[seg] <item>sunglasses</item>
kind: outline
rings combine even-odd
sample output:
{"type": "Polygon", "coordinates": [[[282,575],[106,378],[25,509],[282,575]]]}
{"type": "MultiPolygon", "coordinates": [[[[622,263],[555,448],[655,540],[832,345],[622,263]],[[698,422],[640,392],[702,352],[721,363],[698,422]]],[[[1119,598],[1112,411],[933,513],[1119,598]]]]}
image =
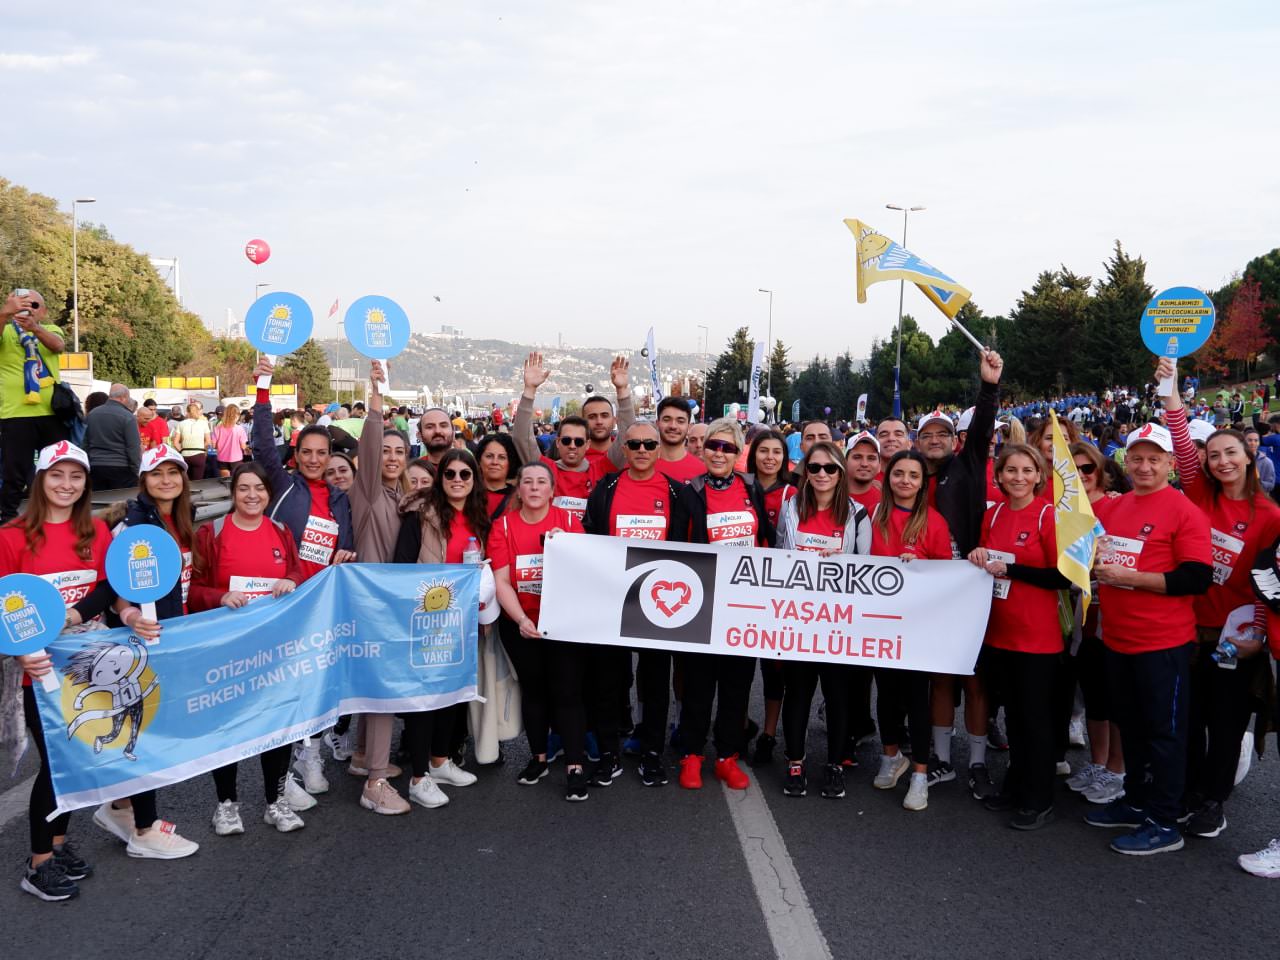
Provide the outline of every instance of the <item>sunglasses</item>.
{"type": "Polygon", "coordinates": [[[471,470],[466,468],[460,469],[447,469],[443,471],[443,477],[447,480],[457,480],[466,481],[471,479],[473,475],[471,470]]]}
{"type": "Polygon", "coordinates": [[[1077,471],[1085,475],[1092,475],[1097,469],[1096,464],[1089,462],[1075,464],[1077,471]]]}
{"type": "Polygon", "coordinates": [[[625,441],[625,446],[632,451],[638,451],[642,449],[650,452],[656,450],[659,445],[659,441],[651,439],[645,440],[629,440],[625,441]]]}
{"type": "Polygon", "coordinates": [[[562,436],[558,438],[559,445],[567,447],[583,447],[587,442],[585,437],[568,437],[562,436]]]}
{"type": "Polygon", "coordinates": [[[703,446],[704,450],[723,453],[733,455],[739,453],[740,449],[737,445],[730,441],[715,439],[704,441],[703,446]]]}
{"type": "Polygon", "coordinates": [[[806,472],[811,475],[815,475],[821,472],[831,475],[839,473],[842,469],[840,465],[835,463],[830,462],[822,463],[810,462],[806,464],[806,472]]]}

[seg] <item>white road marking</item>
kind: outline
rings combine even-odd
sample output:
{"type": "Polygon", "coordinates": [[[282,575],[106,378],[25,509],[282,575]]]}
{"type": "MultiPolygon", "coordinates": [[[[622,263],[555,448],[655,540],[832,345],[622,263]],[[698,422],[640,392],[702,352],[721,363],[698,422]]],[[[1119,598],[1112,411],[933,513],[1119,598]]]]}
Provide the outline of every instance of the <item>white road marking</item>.
{"type": "Polygon", "coordinates": [[[30,791],[35,776],[31,776],[11,788],[0,795],[0,828],[4,827],[11,820],[27,811],[30,791]]]}
{"type": "Polygon", "coordinates": [[[830,960],[832,953],[812,910],[796,869],[754,774],[747,770],[751,785],[744,791],[732,790],[722,784],[725,797],[778,960],[830,960]]]}

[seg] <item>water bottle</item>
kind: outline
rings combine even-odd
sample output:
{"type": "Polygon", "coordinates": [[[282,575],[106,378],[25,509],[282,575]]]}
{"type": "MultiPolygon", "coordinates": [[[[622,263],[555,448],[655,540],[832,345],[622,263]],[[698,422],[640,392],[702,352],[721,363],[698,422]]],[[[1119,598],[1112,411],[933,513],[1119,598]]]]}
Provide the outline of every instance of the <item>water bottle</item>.
{"type": "Polygon", "coordinates": [[[1218,666],[1223,669],[1233,670],[1237,668],[1238,660],[1238,647],[1229,640],[1222,640],[1210,656],[1218,666]]]}
{"type": "Polygon", "coordinates": [[[466,547],[463,552],[462,558],[464,563],[473,564],[479,564],[483,559],[483,553],[478,542],[476,537],[472,536],[468,541],[466,547]]]}

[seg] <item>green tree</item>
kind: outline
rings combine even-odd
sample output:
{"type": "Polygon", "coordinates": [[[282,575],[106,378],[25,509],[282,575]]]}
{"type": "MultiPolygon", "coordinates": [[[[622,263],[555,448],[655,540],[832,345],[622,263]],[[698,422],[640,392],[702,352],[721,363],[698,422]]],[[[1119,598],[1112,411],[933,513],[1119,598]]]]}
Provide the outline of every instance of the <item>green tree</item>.
{"type": "MultiPolygon", "coordinates": [[[[1002,351],[1011,380],[1034,396],[1046,396],[1063,392],[1076,373],[1072,365],[1072,345],[1079,346],[1083,341],[1088,320],[1091,278],[1073,273],[1064,266],[1058,270],[1042,272],[1031,290],[1023,292],[1010,316],[1011,324],[1002,351]]],[[[1132,326],[1136,333],[1136,317],[1132,326]]]]}
{"type": "Polygon", "coordinates": [[[747,390],[739,384],[749,381],[754,347],[746,326],[737,329],[728,342],[725,350],[716,360],[707,378],[707,406],[709,418],[713,419],[721,415],[724,405],[736,402],[745,404],[748,398],[747,390]]]}
{"type": "Polygon", "coordinates": [[[1073,386],[1101,389],[1114,384],[1140,385],[1151,379],[1154,360],[1141,339],[1139,318],[1155,292],[1144,278],[1146,265],[1142,258],[1127,255],[1117,240],[1111,258],[1105,263],[1105,273],[1087,307],[1086,334],[1070,382],[1073,386]]]}
{"type": "MultiPolygon", "coordinates": [[[[816,355],[806,368],[796,376],[792,389],[792,400],[800,400],[800,421],[823,417],[823,408],[832,405],[835,399],[835,380],[830,363],[816,355]]],[[[786,418],[790,419],[790,405],[782,412],[786,418]]]]}
{"type": "MultiPolygon", "coordinates": [[[[1271,342],[1280,341],[1280,247],[1250,261],[1245,267],[1244,278],[1258,282],[1263,314],[1263,322],[1271,342]]],[[[1226,309],[1214,301],[1219,311],[1226,309]]]]}
{"type": "Polygon", "coordinates": [[[324,352],[315,339],[309,339],[283,362],[277,371],[279,383],[297,383],[299,392],[299,402],[304,405],[311,405],[329,400],[331,391],[330,378],[330,368],[324,352]]]}
{"type": "Polygon", "coordinates": [[[776,340],[772,354],[768,358],[768,370],[771,377],[771,386],[772,394],[777,401],[775,412],[777,418],[781,420],[788,411],[791,400],[791,380],[789,350],[781,340],[776,340]]]}

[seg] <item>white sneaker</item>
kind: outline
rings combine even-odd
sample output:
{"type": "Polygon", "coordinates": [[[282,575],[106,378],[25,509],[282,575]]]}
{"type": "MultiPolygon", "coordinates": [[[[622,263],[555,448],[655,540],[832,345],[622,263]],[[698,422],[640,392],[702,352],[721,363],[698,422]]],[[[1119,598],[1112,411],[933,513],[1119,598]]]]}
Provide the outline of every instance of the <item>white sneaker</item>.
{"type": "Polygon", "coordinates": [[[882,755],[879,770],[873,781],[873,786],[878,789],[888,790],[895,788],[902,775],[910,768],[910,763],[904,754],[900,753],[894,756],[882,755]]]}
{"type": "Polygon", "coordinates": [[[152,859],[178,859],[190,856],[198,851],[200,845],[177,834],[174,824],[157,819],[145,834],[133,832],[125,850],[130,857],[152,859]]]}
{"type": "Polygon", "coordinates": [[[364,754],[360,753],[353,753],[351,757],[347,770],[350,775],[363,777],[367,778],[369,771],[366,765],[366,758],[364,754]]]}
{"type": "Polygon", "coordinates": [[[290,832],[302,828],[305,824],[284,798],[279,798],[276,802],[269,804],[264,812],[264,822],[275,827],[280,832],[290,832]]]}
{"type": "Polygon", "coordinates": [[[428,775],[415,783],[411,780],[408,792],[411,801],[429,809],[443,806],[449,803],[449,798],[428,775]]]}
{"type": "Polygon", "coordinates": [[[1234,778],[1234,785],[1239,785],[1245,778],[1250,770],[1254,748],[1254,735],[1252,731],[1246,731],[1242,736],[1241,749],[1234,778]]]}
{"type": "Polygon", "coordinates": [[[428,767],[428,778],[439,784],[445,784],[462,787],[473,784],[478,780],[475,775],[462,769],[450,759],[438,767],[432,766],[428,767]]]}
{"type": "Polygon", "coordinates": [[[1083,721],[1072,717],[1069,724],[1069,744],[1073,747],[1086,747],[1086,729],[1083,721]]]}
{"type": "Polygon", "coordinates": [[[908,791],[903,801],[903,807],[908,810],[919,811],[926,809],[928,805],[928,781],[926,773],[913,773],[911,776],[908,791]]]}
{"type": "Polygon", "coordinates": [[[297,745],[296,752],[295,768],[301,775],[306,792],[312,794],[320,794],[329,791],[329,784],[323,773],[323,760],[321,756],[319,742],[313,739],[308,739],[297,745]]]}
{"type": "Polygon", "coordinates": [[[1280,840],[1272,839],[1267,847],[1255,853],[1238,856],[1238,862],[1242,869],[1256,876],[1267,878],[1280,878],[1280,840]]]}
{"type": "Polygon", "coordinates": [[[133,812],[131,808],[119,809],[113,809],[109,800],[97,808],[93,816],[93,822],[101,828],[112,834],[122,841],[128,843],[133,835],[134,827],[133,812]]]}
{"type": "Polygon", "coordinates": [[[344,762],[350,759],[353,752],[350,748],[349,741],[349,728],[348,732],[340,735],[331,730],[326,732],[321,739],[331,752],[334,760],[338,762],[344,762]]]}
{"type": "Polygon", "coordinates": [[[239,811],[239,803],[227,800],[218,804],[213,815],[212,824],[216,834],[222,836],[244,833],[244,827],[239,811]]]}
{"type": "Polygon", "coordinates": [[[1094,784],[1100,771],[1106,768],[1102,765],[1090,762],[1066,780],[1065,785],[1074,792],[1081,793],[1094,784]]]}
{"type": "Polygon", "coordinates": [[[293,772],[289,771],[286,776],[285,786],[282,797],[294,811],[304,811],[316,806],[317,802],[297,781],[293,772]]]}
{"type": "Polygon", "coordinates": [[[1123,797],[1125,793],[1124,786],[1125,775],[1112,772],[1104,768],[1097,776],[1093,785],[1080,793],[1089,802],[1097,804],[1106,804],[1123,797]]]}

